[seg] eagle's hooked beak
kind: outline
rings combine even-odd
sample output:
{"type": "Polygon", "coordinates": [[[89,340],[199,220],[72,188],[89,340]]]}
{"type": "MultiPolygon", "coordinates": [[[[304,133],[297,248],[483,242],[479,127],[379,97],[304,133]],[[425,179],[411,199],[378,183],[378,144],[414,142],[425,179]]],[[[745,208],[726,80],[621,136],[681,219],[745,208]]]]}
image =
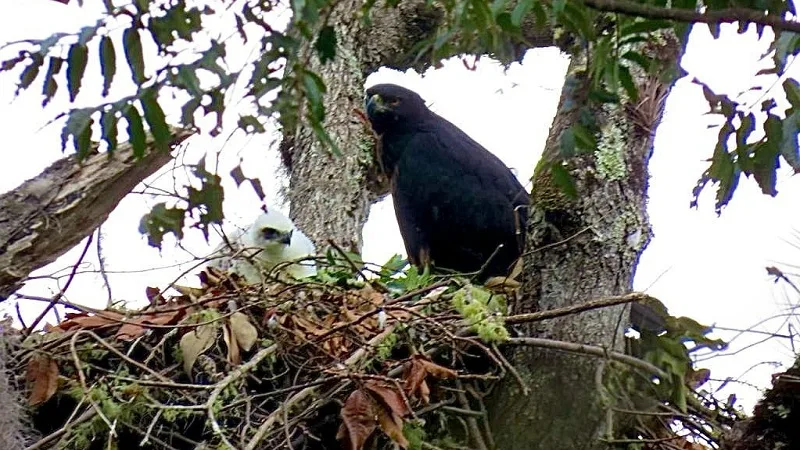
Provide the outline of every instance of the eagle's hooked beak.
{"type": "Polygon", "coordinates": [[[365,105],[368,116],[372,116],[376,113],[379,113],[388,110],[382,98],[377,94],[373,94],[373,95],[365,99],[365,105]]]}
{"type": "Polygon", "coordinates": [[[292,233],[293,235],[293,230],[289,230],[288,232],[282,234],[279,239],[278,242],[283,243],[281,244],[289,245],[291,241],[292,233]]]}

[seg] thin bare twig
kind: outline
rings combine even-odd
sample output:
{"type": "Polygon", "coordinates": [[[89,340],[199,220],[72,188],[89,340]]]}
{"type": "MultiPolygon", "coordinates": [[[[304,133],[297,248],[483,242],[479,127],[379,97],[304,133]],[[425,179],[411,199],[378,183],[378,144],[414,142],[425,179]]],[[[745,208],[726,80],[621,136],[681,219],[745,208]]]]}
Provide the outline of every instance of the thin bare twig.
{"type": "Polygon", "coordinates": [[[52,298],[46,308],[42,312],[23,333],[23,337],[27,337],[43,319],[46,315],[61,299],[65,294],[66,291],[70,286],[80,265],[84,259],[93,240],[93,234],[90,234],[87,239],[86,243],[78,260],[73,266],[67,281],[62,289],[54,296],[52,298]]]}

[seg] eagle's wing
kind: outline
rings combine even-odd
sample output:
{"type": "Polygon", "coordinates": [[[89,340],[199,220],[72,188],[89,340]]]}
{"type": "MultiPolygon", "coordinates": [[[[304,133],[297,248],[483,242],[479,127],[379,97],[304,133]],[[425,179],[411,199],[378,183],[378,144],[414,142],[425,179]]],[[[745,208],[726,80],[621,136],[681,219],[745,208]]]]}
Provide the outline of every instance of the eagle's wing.
{"type": "MultiPolygon", "coordinates": [[[[499,242],[505,247],[495,255],[498,265],[508,265],[518,252],[514,215],[514,206],[528,202],[525,191],[508,168],[495,156],[445,119],[437,117],[427,128],[406,136],[405,147],[394,168],[392,191],[399,225],[411,261],[434,248],[430,256],[435,265],[461,271],[472,271],[480,269],[495,251],[499,242]]],[[[499,267],[491,271],[505,271],[508,267],[499,267]]]]}

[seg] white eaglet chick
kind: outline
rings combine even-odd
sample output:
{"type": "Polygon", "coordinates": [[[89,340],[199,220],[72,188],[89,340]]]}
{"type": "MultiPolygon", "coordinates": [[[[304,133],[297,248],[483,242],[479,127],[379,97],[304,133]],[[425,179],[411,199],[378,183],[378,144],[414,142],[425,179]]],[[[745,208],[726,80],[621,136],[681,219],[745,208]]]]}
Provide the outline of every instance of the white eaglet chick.
{"type": "MultiPolygon", "coordinates": [[[[262,279],[259,271],[270,272],[277,264],[315,255],[315,247],[313,242],[296,227],[290,219],[274,208],[268,208],[266,212],[258,216],[253,224],[245,229],[238,227],[232,232],[226,232],[228,243],[224,242],[216,249],[214,255],[225,254],[225,257],[212,259],[209,265],[218,269],[238,274],[251,284],[260,283],[262,279]],[[239,251],[241,251],[234,259],[230,257],[239,251]]],[[[286,266],[280,272],[297,279],[316,275],[316,263],[312,260],[306,260],[286,266]]]]}

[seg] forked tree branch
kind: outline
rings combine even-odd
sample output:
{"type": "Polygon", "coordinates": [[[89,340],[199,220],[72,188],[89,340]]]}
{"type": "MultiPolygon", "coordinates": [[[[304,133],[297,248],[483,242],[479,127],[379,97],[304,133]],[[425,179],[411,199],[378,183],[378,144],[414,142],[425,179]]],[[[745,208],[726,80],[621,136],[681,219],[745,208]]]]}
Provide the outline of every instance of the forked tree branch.
{"type": "MultiPolygon", "coordinates": [[[[31,272],[52,262],[93,232],[104,221],[122,199],[138,184],[172,159],[170,152],[149,149],[146,155],[137,162],[130,144],[120,145],[111,158],[107,153],[95,153],[79,164],[72,155],[58,160],[38,175],[13,190],[0,195],[0,302],[21,287],[21,283],[31,272]]],[[[173,145],[178,144],[194,133],[188,130],[176,129],[173,133],[173,145]]]]}

